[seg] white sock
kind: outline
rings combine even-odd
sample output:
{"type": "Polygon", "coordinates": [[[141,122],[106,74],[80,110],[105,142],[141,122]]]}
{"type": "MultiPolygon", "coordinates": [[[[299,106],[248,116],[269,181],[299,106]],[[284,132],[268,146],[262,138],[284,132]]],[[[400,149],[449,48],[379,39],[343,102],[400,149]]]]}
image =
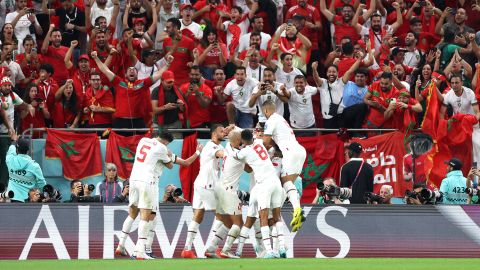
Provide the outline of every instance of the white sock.
{"type": "Polygon", "coordinates": [[[148,229],[148,221],[140,220],[139,224],[138,233],[138,238],[137,243],[135,249],[137,256],[139,256],[139,254],[144,254],[145,252],[145,245],[148,229]]]}
{"type": "Polygon", "coordinates": [[[120,238],[119,242],[119,246],[124,247],[125,245],[126,238],[127,238],[130,232],[134,219],[129,216],[128,215],[124,222],[122,228],[122,235],[120,238]]]}
{"type": "Polygon", "coordinates": [[[272,250],[271,244],[270,239],[271,241],[270,234],[270,230],[268,226],[262,226],[261,228],[261,232],[263,245],[264,245],[267,252],[271,252],[272,250]]]}
{"type": "Polygon", "coordinates": [[[221,225],[216,231],[214,238],[213,238],[209,247],[208,250],[213,250],[213,251],[217,249],[220,242],[222,242],[226,238],[229,231],[229,230],[222,222],[221,225]]]}
{"type": "Polygon", "coordinates": [[[278,239],[277,230],[275,226],[271,226],[270,229],[270,233],[272,240],[273,246],[273,250],[277,252],[278,252],[279,248],[279,243],[278,239]]]}
{"type": "Polygon", "coordinates": [[[239,226],[235,224],[233,224],[231,228],[228,232],[228,236],[227,237],[226,242],[222,250],[222,252],[224,252],[225,253],[230,251],[233,244],[235,240],[239,235],[241,230],[239,226]]]}
{"type": "Polygon", "coordinates": [[[278,241],[279,248],[280,247],[285,247],[285,238],[284,229],[284,225],[283,221],[278,221],[275,225],[277,233],[278,241]]]}
{"type": "Polygon", "coordinates": [[[149,221],[148,226],[149,224],[149,226],[146,243],[146,247],[145,249],[147,253],[151,253],[152,251],[152,245],[155,235],[155,230],[157,222],[157,217],[155,216],[154,220],[149,221]]]}
{"type": "Polygon", "coordinates": [[[245,242],[248,237],[250,230],[250,228],[243,226],[241,229],[239,236],[239,242],[237,246],[237,253],[241,255],[243,250],[243,247],[245,242]]]}
{"type": "Polygon", "coordinates": [[[302,207],[300,205],[300,202],[297,190],[295,186],[291,181],[288,181],[284,183],[283,187],[288,197],[291,204],[294,209],[302,207]]]}
{"type": "Polygon", "coordinates": [[[185,249],[187,250],[191,250],[193,242],[197,233],[199,225],[200,224],[196,222],[192,220],[192,221],[189,225],[188,230],[187,237],[185,245],[185,249]]]}
{"type": "Polygon", "coordinates": [[[261,230],[260,223],[259,219],[257,219],[254,224],[253,226],[255,231],[255,235],[257,246],[261,247],[263,246],[262,239],[262,234],[261,230]]]}

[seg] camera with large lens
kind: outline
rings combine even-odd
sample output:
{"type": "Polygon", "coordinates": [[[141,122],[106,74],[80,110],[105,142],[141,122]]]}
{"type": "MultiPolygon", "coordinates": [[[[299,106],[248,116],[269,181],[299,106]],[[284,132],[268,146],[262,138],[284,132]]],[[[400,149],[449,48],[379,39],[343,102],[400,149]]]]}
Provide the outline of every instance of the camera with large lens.
{"type": "Polygon", "coordinates": [[[249,203],[250,193],[246,192],[247,191],[238,190],[237,193],[238,198],[239,198],[242,203],[243,204],[247,204],[249,203]]]}
{"type": "Polygon", "coordinates": [[[352,193],[351,189],[347,188],[342,188],[332,185],[330,185],[326,186],[322,181],[317,183],[317,189],[318,189],[325,194],[331,197],[337,197],[342,200],[343,200],[347,199],[351,197],[352,193]]]}
{"type": "Polygon", "coordinates": [[[14,197],[14,193],[11,189],[10,191],[6,191],[6,186],[4,184],[0,184],[0,199],[9,199],[14,197]]]}
{"type": "Polygon", "coordinates": [[[372,192],[365,192],[364,196],[364,200],[367,202],[371,203],[376,202],[378,204],[383,204],[384,202],[384,198],[379,195],[372,192]]]}
{"type": "Polygon", "coordinates": [[[440,192],[436,190],[433,191],[427,188],[425,188],[421,190],[420,194],[421,200],[422,198],[426,205],[427,204],[434,204],[437,202],[441,202],[443,199],[443,194],[440,192]]]}
{"type": "Polygon", "coordinates": [[[48,202],[52,202],[61,201],[62,197],[62,196],[59,190],[55,188],[51,185],[50,184],[46,184],[43,188],[43,195],[41,192],[40,196],[42,201],[46,198],[48,202]]]}
{"type": "Polygon", "coordinates": [[[409,190],[406,190],[405,193],[405,197],[413,199],[419,199],[419,194],[417,192],[409,190]]]}
{"type": "Polygon", "coordinates": [[[171,192],[167,200],[168,201],[174,203],[176,202],[174,198],[175,197],[179,197],[183,195],[183,192],[181,188],[177,188],[171,192]]]}

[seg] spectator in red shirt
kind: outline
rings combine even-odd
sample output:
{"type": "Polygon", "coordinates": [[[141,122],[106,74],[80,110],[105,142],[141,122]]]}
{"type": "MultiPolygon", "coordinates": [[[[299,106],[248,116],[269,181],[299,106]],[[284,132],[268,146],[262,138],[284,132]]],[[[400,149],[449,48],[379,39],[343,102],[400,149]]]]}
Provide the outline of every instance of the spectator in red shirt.
{"type": "MultiPolygon", "coordinates": [[[[156,123],[161,130],[184,128],[189,128],[189,124],[186,118],[187,112],[186,101],[184,95],[174,83],[175,80],[173,72],[167,70],[162,75],[160,86],[154,89],[151,95],[151,100],[153,112],[156,119],[156,123]]],[[[175,138],[180,139],[183,137],[181,133],[171,133],[175,138]]]]}
{"type": "MultiPolygon", "coordinates": [[[[287,22],[297,15],[301,15],[305,19],[302,23],[302,27],[298,28],[302,34],[308,38],[312,44],[311,53],[311,61],[309,62],[315,61],[320,58],[318,37],[318,33],[322,31],[322,26],[321,21],[320,14],[317,8],[313,6],[308,4],[306,0],[298,0],[298,4],[292,7],[288,10],[286,14],[286,18],[287,22]]],[[[311,64],[307,65],[307,69],[310,70],[311,64]]]]}
{"type": "Polygon", "coordinates": [[[205,79],[212,80],[213,76],[214,70],[218,68],[223,68],[227,63],[229,57],[227,48],[225,44],[218,39],[216,30],[210,29],[206,29],[200,42],[196,49],[198,50],[198,58],[196,58],[196,64],[200,66],[202,74],[205,79]]]}
{"type": "Polygon", "coordinates": [[[73,85],[73,80],[68,79],[63,86],[61,86],[55,94],[55,104],[52,113],[53,124],[53,128],[75,128],[79,127],[81,116],[82,110],[81,112],[82,101],[77,98],[76,92],[73,85]]]}
{"type": "Polygon", "coordinates": [[[177,86],[178,86],[187,82],[189,77],[187,72],[188,68],[192,63],[194,59],[193,55],[193,51],[195,47],[194,41],[182,34],[180,30],[181,26],[180,20],[176,18],[172,18],[167,21],[166,26],[166,31],[168,34],[168,38],[165,39],[163,44],[166,53],[170,52],[175,59],[170,69],[175,75],[176,79],[175,81],[177,86]]]}
{"type": "Polygon", "coordinates": [[[55,28],[55,25],[51,24],[48,32],[42,45],[41,51],[44,57],[45,63],[48,63],[55,67],[56,71],[53,75],[53,79],[62,85],[69,77],[68,72],[64,64],[64,59],[68,49],[67,47],[61,46],[62,38],[61,33],[59,29],[55,28]],[[50,41],[52,41],[52,45],[49,45],[50,41]]]}
{"type": "Polygon", "coordinates": [[[37,79],[39,71],[40,63],[43,62],[43,58],[37,51],[36,45],[34,40],[31,36],[27,35],[23,41],[23,45],[25,52],[17,55],[15,60],[20,66],[24,74],[25,78],[30,78],[31,81],[37,79]]]}
{"type": "Polygon", "coordinates": [[[399,92],[397,88],[393,86],[392,81],[393,77],[392,73],[387,72],[383,72],[379,80],[370,85],[369,89],[364,98],[364,103],[369,106],[369,111],[367,119],[366,128],[392,128],[394,122],[390,119],[384,119],[384,113],[393,99],[397,97],[399,92]]]}
{"type": "Polygon", "coordinates": [[[113,128],[144,128],[150,125],[152,109],[150,101],[150,92],[149,87],[154,83],[159,80],[163,72],[167,69],[170,63],[160,69],[151,76],[142,80],[138,80],[138,71],[133,67],[128,67],[125,75],[125,79],[121,79],[118,75],[114,74],[105,64],[100,61],[96,52],[92,52],[92,56],[100,70],[109,80],[115,89],[115,107],[116,111],[114,115],[113,128]]]}
{"type": "MultiPolygon", "coordinates": [[[[98,29],[94,29],[91,34],[87,48],[87,54],[93,51],[97,51],[97,55],[101,61],[105,63],[108,67],[112,69],[112,71],[116,72],[120,69],[119,64],[117,66],[117,62],[119,58],[118,54],[113,52],[117,52],[115,49],[111,48],[109,42],[107,38],[107,34],[104,30],[98,29]]],[[[108,79],[102,73],[101,75],[102,81],[102,85],[109,85],[108,79]]],[[[90,66],[92,69],[99,70],[94,60],[90,58],[90,66]]]]}
{"type": "Polygon", "coordinates": [[[227,99],[223,101],[223,92],[225,87],[233,78],[226,80],[226,76],[224,70],[221,68],[217,68],[214,72],[214,77],[212,81],[208,80],[205,81],[205,84],[211,88],[213,93],[212,102],[210,105],[210,121],[211,125],[214,124],[218,124],[227,125],[228,121],[226,111],[226,103],[231,101],[231,97],[227,97],[227,99]]]}
{"type": "MultiPolygon", "coordinates": [[[[38,86],[35,84],[31,84],[26,88],[25,95],[22,100],[27,104],[29,104],[35,109],[35,113],[33,116],[27,111],[22,111],[20,115],[21,119],[21,132],[25,131],[31,127],[36,128],[42,128],[46,127],[45,123],[45,119],[50,119],[50,114],[44,100],[38,96],[38,86]]],[[[41,132],[34,132],[33,138],[41,138],[43,133],[41,132]]]]}
{"type": "Polygon", "coordinates": [[[38,81],[34,82],[38,85],[38,95],[41,99],[45,101],[47,107],[50,112],[53,112],[55,101],[55,94],[59,88],[58,83],[51,77],[54,73],[53,67],[49,64],[42,64],[39,69],[40,69],[38,81]]]}
{"type": "Polygon", "coordinates": [[[64,60],[65,66],[69,72],[69,76],[73,81],[74,87],[76,91],[77,96],[81,101],[84,96],[89,85],[90,73],[90,61],[89,57],[85,54],[80,55],[77,61],[78,63],[78,68],[74,67],[73,63],[71,61],[71,56],[75,47],[78,45],[78,41],[75,40],[71,42],[71,45],[65,56],[64,60]]]}
{"type": "Polygon", "coordinates": [[[108,87],[101,84],[101,78],[99,73],[95,72],[90,74],[90,86],[86,90],[85,96],[83,100],[83,113],[88,116],[87,127],[94,128],[108,128],[112,127],[112,116],[116,110],[114,106],[114,100],[112,92],[108,87]]]}
{"type": "Polygon", "coordinates": [[[213,25],[217,25],[218,20],[220,19],[220,15],[219,13],[220,11],[225,12],[227,11],[227,7],[219,0],[198,0],[192,7],[196,10],[192,17],[193,20],[197,21],[201,18],[205,18],[211,21],[213,25]]]}
{"type": "MultiPolygon", "coordinates": [[[[335,44],[340,44],[340,41],[345,37],[349,37],[353,40],[359,40],[360,36],[354,26],[357,23],[358,17],[354,19],[354,15],[358,15],[357,14],[354,7],[348,4],[344,5],[342,9],[341,15],[334,15],[331,11],[327,9],[326,5],[325,0],[320,0],[320,10],[329,22],[333,23],[335,31],[333,36],[335,44]]],[[[372,3],[375,3],[375,0],[372,0],[372,3]]],[[[375,4],[372,5],[375,6],[375,4]]]]}
{"type": "Polygon", "coordinates": [[[416,100],[410,96],[410,92],[406,89],[401,89],[398,94],[396,101],[390,103],[388,107],[384,113],[385,120],[392,119],[393,123],[393,128],[397,129],[403,132],[406,132],[413,129],[415,125],[416,118],[416,114],[422,112],[422,107],[420,103],[416,100]]]}
{"type": "Polygon", "coordinates": [[[202,82],[200,68],[197,66],[192,66],[190,70],[189,76],[190,82],[185,83],[180,86],[180,89],[183,93],[186,99],[188,110],[187,118],[190,122],[190,127],[195,128],[206,127],[210,120],[210,115],[209,106],[212,100],[212,90],[206,84],[202,82]]]}

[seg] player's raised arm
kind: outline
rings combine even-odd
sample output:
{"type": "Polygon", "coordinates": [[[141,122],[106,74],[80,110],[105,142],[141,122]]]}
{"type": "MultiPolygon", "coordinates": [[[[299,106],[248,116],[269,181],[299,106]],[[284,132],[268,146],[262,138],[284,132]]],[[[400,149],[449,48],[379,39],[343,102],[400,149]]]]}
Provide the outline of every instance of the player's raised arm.
{"type": "Polygon", "coordinates": [[[193,155],[186,159],[185,160],[177,156],[172,157],[174,164],[177,164],[181,166],[190,166],[200,155],[203,148],[203,145],[199,144],[200,145],[197,145],[196,151],[193,155]]]}

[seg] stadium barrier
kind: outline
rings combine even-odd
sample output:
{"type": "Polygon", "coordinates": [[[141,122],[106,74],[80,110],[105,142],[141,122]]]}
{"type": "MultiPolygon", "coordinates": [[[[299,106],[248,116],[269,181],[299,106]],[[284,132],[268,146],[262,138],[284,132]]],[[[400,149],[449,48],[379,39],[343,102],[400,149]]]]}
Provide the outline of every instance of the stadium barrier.
{"type": "MultiPolygon", "coordinates": [[[[480,208],[476,206],[362,206],[349,205],[319,206],[305,205],[305,212],[307,219],[302,229],[296,233],[292,233],[287,225],[286,232],[286,243],[289,248],[287,257],[333,258],[356,257],[433,257],[456,258],[478,257],[480,250],[480,208]]],[[[127,214],[127,205],[49,204],[1,204],[0,209],[0,259],[113,259],[116,245],[121,232],[122,224],[127,214]]],[[[160,205],[153,249],[154,253],[163,258],[178,258],[184,245],[187,233],[187,227],[192,217],[192,210],[189,205],[160,205]]],[[[193,246],[199,256],[203,257],[207,242],[212,238],[211,228],[214,217],[213,213],[207,213],[194,242],[193,246]]],[[[132,227],[132,232],[126,242],[127,249],[132,250],[137,237],[138,219],[132,227]]],[[[252,242],[248,240],[243,254],[253,258],[252,242]]],[[[291,207],[282,209],[282,215],[287,224],[291,218],[291,207]]],[[[254,239],[253,231],[249,239],[254,239]]]]}

